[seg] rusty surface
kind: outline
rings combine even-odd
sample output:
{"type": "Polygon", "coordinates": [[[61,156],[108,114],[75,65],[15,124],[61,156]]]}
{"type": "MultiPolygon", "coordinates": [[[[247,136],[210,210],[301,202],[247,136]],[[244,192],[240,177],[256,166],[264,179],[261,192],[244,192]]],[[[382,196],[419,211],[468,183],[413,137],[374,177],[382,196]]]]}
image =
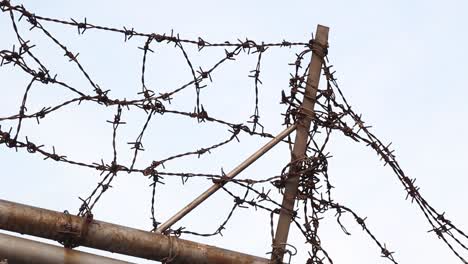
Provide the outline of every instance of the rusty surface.
{"type": "MultiPolygon", "coordinates": [[[[275,200],[271,193],[284,191],[289,178],[299,178],[297,195],[285,195],[291,204],[295,198],[300,202],[290,218],[307,243],[298,250],[307,250],[307,263],[328,264],[333,263],[332,257],[318,235],[321,221],[326,214],[334,214],[339,227],[346,234],[350,234],[343,223],[343,218],[347,216],[355,220],[381,255],[387,262],[396,263],[393,252],[368,228],[366,218],[359,215],[332,195],[333,183],[328,173],[328,161],[331,155],[326,148],[332,133],[337,133],[372,150],[394,173],[406,196],[424,216],[432,234],[447,246],[463,263],[467,263],[468,235],[441,211],[437,209],[424,198],[414,179],[409,177],[400,166],[390,145],[380,140],[346,99],[326,55],[321,65],[327,85],[318,90],[314,109],[301,105],[302,97],[306,92],[308,69],[306,60],[310,54],[323,51],[314,40],[298,42],[282,41],[273,43],[249,39],[233,41],[210,42],[207,38],[187,39],[174,32],[166,33],[140,32],[132,27],[117,28],[94,24],[85,19],[67,20],[39,15],[20,4],[14,4],[7,0],[0,0],[1,14],[10,18],[14,46],[0,48],[0,68],[20,72],[26,76],[23,97],[16,113],[0,113],[0,149],[12,152],[26,152],[43,158],[49,162],[56,162],[87,169],[102,176],[92,191],[81,199],[77,215],[88,216],[113,184],[116,175],[127,174],[145,176],[150,184],[151,198],[149,202],[152,230],[156,230],[160,224],[156,218],[157,200],[154,196],[166,177],[180,177],[183,183],[190,179],[205,180],[216,183],[231,183],[221,188],[231,199],[232,207],[222,222],[214,226],[212,230],[201,232],[190,227],[179,226],[166,230],[168,235],[220,236],[240,207],[258,210],[270,215],[271,240],[274,245],[274,220],[278,214],[290,210],[275,200]],[[307,154],[304,158],[285,164],[283,170],[275,175],[266,175],[260,179],[227,179],[223,171],[217,174],[188,171],[168,171],[164,166],[181,158],[194,158],[211,153],[237,140],[239,135],[272,138],[269,128],[260,124],[259,92],[263,73],[263,58],[279,48],[288,49],[293,56],[288,87],[281,92],[281,103],[287,108],[283,111],[284,125],[290,126],[305,118],[312,118],[313,124],[308,131],[307,154]],[[85,38],[88,30],[104,36],[111,33],[121,35],[121,41],[136,41],[142,50],[141,77],[141,88],[118,98],[113,97],[114,91],[102,89],[97,82],[95,77],[82,62],[78,52],[67,47],[59,34],[48,30],[51,25],[76,29],[80,37],[85,38]],[[112,130],[112,160],[73,160],[73,151],[50,145],[42,145],[35,131],[27,131],[30,135],[25,135],[24,126],[26,122],[39,122],[50,117],[66,108],[79,108],[81,101],[98,108],[114,109],[115,115],[108,121],[112,130]],[[225,128],[228,132],[224,140],[189,151],[157,159],[137,167],[138,154],[144,151],[143,140],[150,123],[162,115],[196,121],[201,125],[206,122],[225,128]],[[225,64],[234,63],[240,56],[254,56],[257,62],[247,78],[252,78],[253,114],[248,121],[241,117],[242,123],[226,120],[221,116],[212,116],[207,105],[203,106],[201,94],[225,64]],[[154,47],[171,44],[183,56],[191,73],[188,80],[178,83],[184,78],[181,74],[173,88],[154,91],[150,89],[146,72],[154,47]],[[71,82],[46,66],[50,63],[36,53],[35,40],[28,40],[30,29],[37,38],[45,38],[89,83],[89,87],[74,87],[71,82]],[[144,113],[146,120],[135,138],[128,139],[133,161],[125,165],[116,147],[120,127],[125,125],[124,116],[129,111],[144,113]],[[62,89],[69,95],[55,105],[39,104],[35,110],[30,100],[38,86],[47,86],[62,89]],[[216,61],[203,69],[194,63],[189,45],[202,55],[205,51],[219,48],[224,50],[216,61]],[[179,108],[172,108],[171,101],[190,88],[195,89],[192,112],[179,108]],[[238,187],[246,192],[240,194],[232,186],[238,187]]],[[[89,238],[82,226],[83,222],[70,224],[64,216],[54,228],[55,233],[47,233],[69,247],[82,243],[83,238],[89,238]]],[[[294,244],[282,244],[289,260],[297,252],[294,244]]],[[[160,238],[158,247],[166,251],[170,242],[160,238]]],[[[33,232],[38,232],[24,225],[24,229],[33,232]]],[[[20,89],[16,82],[10,89],[20,89]]],[[[119,250],[132,250],[122,246],[119,250]]],[[[292,147],[291,139],[285,141],[292,147]]],[[[102,242],[113,243],[102,238],[102,242]]],[[[117,231],[115,237],[121,236],[117,231]]]]}
{"type": "Polygon", "coordinates": [[[318,25],[313,43],[317,48],[313,52],[311,59],[303,101],[300,107],[304,112],[299,114],[296,122],[297,124],[296,136],[293,149],[291,153],[291,164],[289,174],[290,175],[286,180],[281,210],[276,231],[276,235],[273,242],[273,246],[271,260],[277,263],[282,263],[285,250],[287,244],[290,225],[294,216],[294,207],[299,185],[301,167],[299,161],[305,160],[311,123],[314,117],[314,108],[317,95],[321,72],[322,65],[328,46],[328,36],[329,28],[324,26],[318,25]],[[304,113],[305,108],[308,112],[304,113]]]}
{"type": "MultiPolygon", "coordinates": [[[[96,220],[91,220],[87,227],[87,235],[80,238],[79,245],[142,258],[175,263],[269,263],[267,259],[257,257],[185,240],[117,225],[96,220]]],[[[53,211],[6,201],[0,199],[0,229],[26,234],[59,241],[66,240],[70,233],[63,233],[63,226],[70,225],[69,229],[74,230],[71,236],[82,233],[83,221],[90,221],[86,218],[53,211]]]]}

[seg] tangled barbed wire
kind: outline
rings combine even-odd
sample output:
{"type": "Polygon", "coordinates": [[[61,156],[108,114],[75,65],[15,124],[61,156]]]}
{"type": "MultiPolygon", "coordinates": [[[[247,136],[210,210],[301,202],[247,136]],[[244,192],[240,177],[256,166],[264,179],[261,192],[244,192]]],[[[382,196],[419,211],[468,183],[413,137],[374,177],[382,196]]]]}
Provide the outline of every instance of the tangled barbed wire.
{"type": "MultiPolygon", "coordinates": [[[[159,224],[155,216],[157,206],[155,197],[158,184],[164,183],[164,177],[180,177],[184,183],[191,178],[206,179],[222,186],[222,190],[233,198],[233,206],[223,222],[210,233],[201,233],[181,227],[167,230],[164,234],[178,236],[185,234],[204,236],[221,235],[235,212],[238,208],[253,208],[269,212],[272,243],[274,238],[274,219],[284,207],[269,195],[274,188],[282,192],[289,175],[288,168],[294,166],[298,168],[300,177],[297,210],[291,212],[294,216],[293,221],[310,246],[308,264],[333,263],[332,257],[323,246],[318,233],[320,222],[328,211],[334,211],[337,223],[345,234],[350,235],[342,221],[342,216],[349,214],[376,245],[382,256],[392,263],[398,263],[394,257],[394,253],[371,232],[366,223],[366,218],[360,217],[355,211],[333,199],[332,191],[333,187],[328,174],[328,160],[331,156],[325,151],[332,132],[340,132],[353,141],[363,143],[374,151],[394,172],[407,194],[407,198],[421,210],[431,227],[430,231],[440,238],[463,263],[467,263],[461,250],[468,250],[465,240],[468,236],[426,201],[415,184],[415,180],[408,177],[399,165],[390,144],[385,144],[376,137],[358,114],[350,106],[344,96],[325,53],[322,68],[327,87],[318,90],[313,114],[300,107],[307,83],[308,66],[304,66],[304,60],[314,52],[314,39],[303,42],[292,42],[284,40],[276,43],[267,43],[247,39],[234,42],[227,41],[215,43],[199,38],[195,40],[183,38],[173,32],[169,34],[143,33],[136,31],[131,27],[121,29],[97,25],[72,19],[70,21],[40,16],[29,11],[22,5],[14,5],[8,0],[1,0],[0,5],[1,11],[9,16],[18,44],[10,49],[0,50],[1,66],[15,66],[30,76],[18,113],[10,116],[0,116],[0,121],[17,121],[16,128],[0,128],[0,145],[17,150],[25,149],[28,153],[41,155],[44,159],[97,170],[103,177],[87,197],[80,198],[82,203],[76,215],[89,216],[96,205],[119,173],[132,173],[145,175],[151,183],[151,209],[152,231],[156,230],[159,224]],[[313,124],[310,133],[306,158],[289,163],[278,175],[262,179],[228,179],[223,172],[217,174],[186,172],[171,172],[165,170],[165,163],[187,156],[199,157],[237,140],[240,134],[271,138],[275,137],[260,123],[259,96],[262,55],[276,48],[295,47],[302,49],[291,64],[293,70],[289,81],[290,89],[282,92],[281,103],[286,106],[283,125],[289,126],[305,115],[312,117],[313,124]],[[79,53],[74,53],[46,28],[45,23],[53,23],[76,28],[80,35],[91,30],[107,31],[123,35],[124,42],[137,37],[144,38],[141,74],[141,89],[136,99],[111,98],[109,91],[102,89],[78,59],[79,53]],[[115,108],[114,119],[105,121],[112,125],[112,143],[113,157],[111,161],[88,162],[71,159],[53,147],[30,141],[27,136],[20,136],[23,123],[34,118],[38,123],[54,112],[85,102],[94,103],[98,106],[115,108]],[[210,122],[226,127],[231,133],[226,139],[215,144],[153,161],[145,167],[136,167],[137,155],[144,150],[143,138],[148,126],[157,115],[176,115],[197,120],[198,123],[210,122]],[[234,123],[208,114],[200,99],[202,89],[222,64],[235,60],[240,53],[256,56],[256,65],[247,77],[254,78],[254,111],[247,123],[234,123]],[[148,55],[154,42],[172,44],[181,52],[190,70],[191,79],[182,85],[167,92],[157,92],[148,88],[145,77],[148,55]],[[32,49],[36,46],[22,36],[18,24],[25,20],[31,30],[38,30],[51,40],[64,55],[88,81],[94,93],[88,94],[60,79],[49,70],[32,49]],[[116,144],[119,127],[125,124],[122,113],[133,110],[145,112],[146,120],[135,140],[128,143],[133,153],[131,164],[126,165],[119,163],[116,144]],[[37,112],[28,112],[28,96],[36,83],[57,85],[69,91],[74,97],[53,106],[45,106],[37,112]],[[193,44],[200,52],[207,48],[225,48],[224,55],[208,69],[196,68],[184,46],[193,44]],[[169,108],[172,99],[190,87],[195,88],[196,95],[194,111],[190,112],[169,108]],[[245,192],[240,195],[228,188],[232,185],[242,188],[245,192]]],[[[287,248],[286,252],[291,256],[296,253],[287,248]]],[[[292,140],[284,140],[292,149],[292,140]]]]}

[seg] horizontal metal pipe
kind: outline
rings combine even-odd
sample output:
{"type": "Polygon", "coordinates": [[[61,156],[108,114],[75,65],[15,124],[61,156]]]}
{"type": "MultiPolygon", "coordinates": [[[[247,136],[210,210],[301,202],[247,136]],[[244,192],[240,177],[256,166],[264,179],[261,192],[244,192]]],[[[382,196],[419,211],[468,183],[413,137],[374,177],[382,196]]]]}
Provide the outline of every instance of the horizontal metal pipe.
{"type": "Polygon", "coordinates": [[[257,257],[250,255],[172,237],[95,220],[91,220],[76,216],[21,204],[0,200],[0,229],[6,230],[59,241],[66,241],[76,243],[83,246],[118,253],[153,260],[174,263],[191,263],[195,264],[224,263],[232,264],[236,263],[257,264],[264,264],[269,263],[268,259],[257,257]]]}
{"type": "MultiPolygon", "coordinates": [[[[290,126],[284,130],[274,138],[254,153],[243,162],[227,174],[226,173],[226,178],[231,179],[235,177],[250,165],[290,134],[296,129],[296,124],[290,126]]],[[[213,194],[221,188],[224,184],[224,182],[220,182],[215,184],[203,193],[196,198],[186,206],[165,222],[157,228],[157,232],[162,233],[190,212],[213,194]]]]}
{"type": "Polygon", "coordinates": [[[103,264],[132,264],[129,262],[123,261],[75,250],[52,245],[40,242],[18,237],[0,233],[0,260],[5,260],[10,264],[94,264],[98,263],[103,264]]]}

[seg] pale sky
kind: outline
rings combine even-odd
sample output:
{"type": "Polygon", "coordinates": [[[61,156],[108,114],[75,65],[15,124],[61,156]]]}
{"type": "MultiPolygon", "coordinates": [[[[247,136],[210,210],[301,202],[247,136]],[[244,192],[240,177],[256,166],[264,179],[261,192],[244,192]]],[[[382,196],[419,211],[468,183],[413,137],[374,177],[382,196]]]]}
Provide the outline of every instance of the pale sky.
{"type": "MultiPolygon", "coordinates": [[[[186,38],[218,42],[249,38],[257,42],[308,41],[317,24],[330,26],[329,58],[348,101],[383,142],[391,142],[400,165],[411,178],[415,178],[423,196],[462,230],[468,230],[466,204],[467,169],[468,127],[465,121],[468,113],[467,67],[468,53],[467,17],[468,3],[464,1],[232,1],[228,2],[201,0],[197,1],[29,1],[18,2],[37,15],[82,21],[86,17],[88,22],[120,28],[124,26],[143,32],[168,33],[172,30],[186,38]]],[[[335,200],[350,207],[367,219],[366,223],[380,241],[385,242],[399,263],[461,263],[433,233],[426,232],[431,228],[416,205],[405,200],[406,194],[389,167],[385,167],[372,150],[343,137],[336,133],[328,149],[334,157],[329,160],[329,174],[334,185],[335,200]]],[[[88,196],[100,178],[98,172],[42,159],[38,156],[0,146],[1,183],[0,198],[54,210],[76,212],[80,204],[78,197],[88,196]]],[[[125,43],[121,34],[90,30],[80,36],[73,27],[43,23],[73,52],[79,52],[79,60],[95,80],[115,97],[134,98],[141,88],[140,79],[142,51],[136,47],[142,47],[146,39],[136,37],[125,43]]],[[[113,127],[104,121],[113,119],[115,110],[85,103],[53,113],[38,126],[35,120],[26,120],[21,136],[51,147],[73,159],[90,162],[112,159],[111,136],[113,127]]],[[[247,75],[255,68],[256,56],[240,56],[238,61],[224,65],[212,75],[213,81],[202,92],[201,100],[210,114],[235,122],[246,122],[253,111],[254,83],[247,75]]],[[[140,165],[178,153],[193,150],[219,142],[231,134],[224,128],[210,123],[198,126],[194,120],[165,116],[155,116],[143,141],[146,151],[140,154],[140,165]]],[[[121,173],[93,211],[96,219],[147,230],[151,228],[150,214],[151,182],[140,175],[128,175],[121,173]]],[[[282,128],[284,106],[279,105],[281,90],[288,90],[290,66],[300,48],[268,50],[262,63],[262,85],[260,89],[260,107],[261,121],[271,133],[279,133],[282,128]]],[[[203,238],[188,236],[182,238],[264,257],[270,251],[269,214],[251,209],[239,209],[221,237],[203,238]]],[[[379,250],[349,215],[342,220],[353,236],[345,236],[331,214],[324,221],[321,233],[322,242],[336,263],[390,263],[381,257],[379,250]]],[[[232,169],[268,140],[260,138],[250,138],[244,135],[240,140],[199,159],[189,158],[166,164],[167,171],[199,171],[215,173],[232,169]]],[[[172,89],[192,78],[180,52],[171,46],[154,45],[155,52],[148,56],[147,81],[154,90],[172,89]]],[[[33,49],[54,73],[89,94],[93,90],[76,68],[51,41],[22,21],[18,24],[23,35],[37,46],[33,49]]],[[[183,186],[179,178],[165,179],[166,184],[158,187],[156,213],[159,222],[167,219],[208,187],[210,182],[191,180],[183,186]]],[[[232,198],[219,192],[177,224],[196,231],[213,232],[232,207],[232,198]]],[[[17,68],[0,66],[0,117],[18,113],[24,90],[31,78],[17,68]]],[[[237,177],[259,179],[278,174],[289,159],[288,146],[280,145],[237,177]]],[[[134,141],[146,117],[141,111],[124,111],[123,118],[127,123],[120,131],[118,148],[121,161],[129,163],[132,153],[127,142],[134,141]]],[[[69,98],[70,94],[53,86],[36,85],[29,96],[28,108],[38,110],[69,98]]],[[[0,13],[0,49],[11,49],[16,42],[8,14],[0,13]]],[[[196,68],[211,65],[225,53],[222,48],[199,53],[188,47],[196,68]]],[[[291,263],[306,263],[308,246],[294,227],[289,241],[300,250],[291,263]]],[[[192,112],[195,92],[190,88],[172,107],[192,112]]],[[[141,263],[152,262],[120,255],[96,251],[100,254],[141,263]]],[[[16,122],[0,122],[3,128],[16,127],[16,122]]]]}

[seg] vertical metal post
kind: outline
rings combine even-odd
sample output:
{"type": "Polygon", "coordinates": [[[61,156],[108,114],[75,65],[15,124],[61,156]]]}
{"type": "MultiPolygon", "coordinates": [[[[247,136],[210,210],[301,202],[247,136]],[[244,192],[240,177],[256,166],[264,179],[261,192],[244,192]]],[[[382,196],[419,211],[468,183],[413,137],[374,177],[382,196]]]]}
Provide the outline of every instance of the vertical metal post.
{"type": "MultiPolygon", "coordinates": [[[[304,158],[306,153],[309,131],[314,111],[315,101],[319,83],[324,53],[324,48],[328,46],[328,38],[329,28],[318,24],[316,31],[314,42],[312,49],[313,51],[309,67],[309,72],[306,84],[305,93],[301,107],[301,111],[308,113],[302,114],[298,119],[297,124],[295,141],[291,157],[291,163],[304,158]]],[[[300,176],[297,172],[299,168],[293,164],[290,168],[289,177],[286,182],[280,214],[273,245],[272,255],[271,259],[273,263],[282,263],[289,232],[290,224],[292,220],[295,201],[297,194],[300,176]]]]}

